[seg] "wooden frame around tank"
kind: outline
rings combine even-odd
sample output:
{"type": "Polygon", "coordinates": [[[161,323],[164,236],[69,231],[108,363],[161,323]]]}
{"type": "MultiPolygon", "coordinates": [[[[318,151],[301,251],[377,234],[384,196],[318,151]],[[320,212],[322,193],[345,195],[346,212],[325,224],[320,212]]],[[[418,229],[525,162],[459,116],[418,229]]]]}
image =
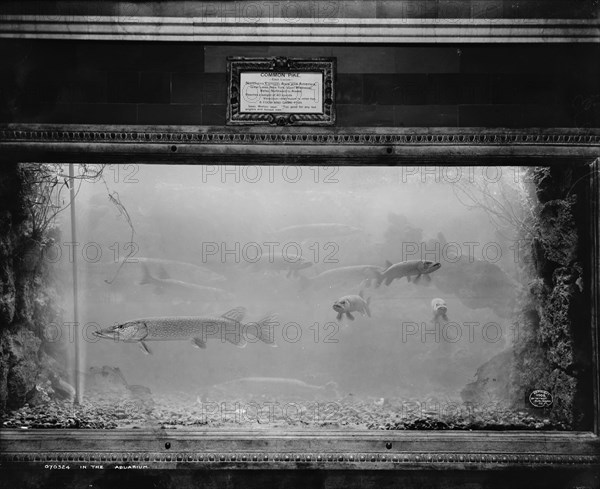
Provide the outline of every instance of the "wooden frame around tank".
{"type": "Polygon", "coordinates": [[[0,125],[0,158],[5,161],[84,162],[158,162],[222,164],[400,165],[404,164],[441,165],[523,165],[576,163],[590,166],[590,234],[593,269],[591,295],[594,374],[594,427],[588,432],[504,432],[356,431],[346,430],[298,431],[201,430],[177,433],[164,430],[0,430],[0,463],[2,467],[24,468],[51,465],[88,466],[95,463],[105,467],[144,466],[167,469],[184,468],[231,469],[379,469],[506,470],[547,467],[591,471],[600,467],[599,336],[600,294],[600,205],[599,180],[600,130],[552,129],[503,129],[293,128],[265,128],[98,126],[20,125],[0,125]]]}

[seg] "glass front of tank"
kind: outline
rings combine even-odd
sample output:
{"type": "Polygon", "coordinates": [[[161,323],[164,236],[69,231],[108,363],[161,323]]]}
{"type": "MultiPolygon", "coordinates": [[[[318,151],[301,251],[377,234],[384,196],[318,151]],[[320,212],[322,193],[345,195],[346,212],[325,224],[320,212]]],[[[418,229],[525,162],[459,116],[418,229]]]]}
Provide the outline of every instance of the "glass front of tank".
{"type": "Polygon", "coordinates": [[[179,166],[131,165],[75,165],[76,219],[77,246],[71,247],[71,220],[68,210],[56,216],[60,237],[45,248],[46,260],[53,266],[64,322],[45,326],[43,342],[54,345],[67,372],[64,378],[38,386],[46,401],[11,412],[3,425],[36,427],[289,430],[522,429],[561,430],[583,427],[588,421],[580,403],[586,387],[586,356],[577,357],[581,338],[574,337],[569,325],[579,320],[588,325],[585,261],[576,223],[584,208],[584,191],[575,169],[569,174],[574,187],[564,188],[564,179],[547,168],[491,167],[437,167],[179,166]],[[80,406],[57,396],[57,384],[75,387],[75,338],[80,338],[80,406]],[[73,255],[78,265],[79,328],[73,328],[73,255]]]}

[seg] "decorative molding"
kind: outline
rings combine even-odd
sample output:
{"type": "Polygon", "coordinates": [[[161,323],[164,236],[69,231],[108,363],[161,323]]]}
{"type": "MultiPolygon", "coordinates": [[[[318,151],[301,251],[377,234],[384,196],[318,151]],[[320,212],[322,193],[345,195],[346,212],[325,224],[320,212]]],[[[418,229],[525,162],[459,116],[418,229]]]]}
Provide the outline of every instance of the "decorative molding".
{"type": "Polygon", "coordinates": [[[193,466],[218,469],[230,468],[243,469],[261,468],[334,469],[358,468],[383,470],[432,468],[454,470],[525,468],[544,466],[600,466],[599,437],[587,432],[505,432],[439,432],[337,431],[283,432],[265,430],[260,432],[202,431],[181,433],[144,430],[31,430],[25,433],[17,430],[1,430],[0,463],[3,467],[27,464],[76,466],[95,464],[108,468],[119,466],[146,466],[150,468],[177,468],[193,466]]]}
{"type": "Polygon", "coordinates": [[[213,145],[326,145],[373,145],[377,146],[404,145],[438,146],[455,145],[459,146],[496,145],[531,145],[600,146],[600,130],[558,129],[554,130],[536,129],[482,129],[478,128],[440,129],[369,128],[325,129],[294,128],[283,131],[272,129],[205,127],[164,127],[114,126],[10,125],[0,125],[0,144],[8,142],[22,142],[26,143],[49,142],[79,143],[86,142],[113,144],[118,143],[148,144],[155,143],[182,143],[196,145],[208,144],[213,145]]]}
{"type": "Polygon", "coordinates": [[[0,455],[0,463],[36,462],[41,463],[100,463],[112,465],[123,464],[131,465],[165,463],[169,464],[186,463],[201,464],[207,466],[228,464],[242,469],[244,465],[261,466],[286,465],[291,466],[301,462],[304,468],[316,468],[334,465],[355,465],[365,469],[372,468],[396,468],[407,466],[423,468],[437,466],[459,465],[468,468],[491,465],[500,467],[517,466],[555,465],[600,465],[600,455],[582,455],[578,456],[565,453],[556,454],[524,453],[517,454],[508,452],[482,453],[408,452],[395,453],[381,452],[321,452],[317,453],[295,452],[197,452],[193,451],[172,453],[158,452],[124,452],[120,451],[98,452],[57,451],[49,452],[32,451],[22,452],[6,451],[0,455]]]}
{"type": "Polygon", "coordinates": [[[292,19],[276,17],[149,17],[65,15],[1,15],[0,20],[0,38],[103,40],[180,41],[203,42],[329,43],[573,43],[600,43],[600,19],[481,19],[393,18],[389,19],[357,18],[296,18],[292,19]]]}
{"type": "Polygon", "coordinates": [[[483,165],[490,164],[531,165],[543,160],[547,164],[564,161],[579,161],[588,162],[600,156],[600,129],[550,129],[412,128],[263,127],[185,126],[118,126],[9,124],[0,126],[0,159],[5,161],[58,162],[170,162],[253,165],[258,164],[308,164],[335,165],[396,164],[483,165]]]}

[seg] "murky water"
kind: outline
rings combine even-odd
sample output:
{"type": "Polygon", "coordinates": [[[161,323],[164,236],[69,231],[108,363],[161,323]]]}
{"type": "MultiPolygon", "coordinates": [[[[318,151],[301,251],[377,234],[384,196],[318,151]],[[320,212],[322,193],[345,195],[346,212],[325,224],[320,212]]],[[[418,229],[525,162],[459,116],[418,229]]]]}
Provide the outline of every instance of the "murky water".
{"type": "MultiPolygon", "coordinates": [[[[77,214],[80,318],[83,406],[72,407],[68,401],[26,408],[12,417],[9,427],[35,418],[34,427],[101,427],[250,427],[396,429],[561,428],[549,420],[549,410],[515,409],[510,399],[511,382],[501,361],[489,377],[489,385],[468,389],[478,369],[519,342],[518,305],[530,278],[519,254],[524,222],[533,205],[522,170],[512,167],[463,169],[370,167],[216,167],[112,165],[104,168],[102,178],[78,181],[77,214]]],[[[59,272],[66,318],[72,313],[69,246],[58,242],[49,252],[59,272]]],[[[72,351],[73,341],[62,324],[48,336],[72,351]]],[[[59,218],[63,242],[69,241],[70,217],[65,213],[59,218]]]]}

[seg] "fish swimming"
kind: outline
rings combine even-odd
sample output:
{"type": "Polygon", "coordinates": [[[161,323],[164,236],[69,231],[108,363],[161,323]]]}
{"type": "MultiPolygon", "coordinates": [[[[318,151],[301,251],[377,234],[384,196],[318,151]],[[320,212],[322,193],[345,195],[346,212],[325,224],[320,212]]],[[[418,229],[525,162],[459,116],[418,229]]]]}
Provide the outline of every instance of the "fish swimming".
{"type": "Polygon", "coordinates": [[[138,343],[144,353],[152,354],[146,343],[153,341],[174,341],[189,340],[195,347],[204,349],[208,339],[219,339],[223,342],[228,342],[243,349],[247,343],[246,337],[251,336],[271,346],[277,347],[274,338],[274,328],[277,324],[275,315],[268,315],[256,323],[241,324],[247,310],[242,307],[237,307],[220,316],[206,316],[158,317],[135,319],[94,332],[97,337],[117,341],[138,343]]]}
{"type": "Polygon", "coordinates": [[[434,314],[433,321],[438,323],[440,316],[444,321],[448,321],[447,312],[447,306],[444,300],[440,298],[434,298],[431,302],[431,306],[434,314]]]}
{"type": "Polygon", "coordinates": [[[429,274],[437,270],[441,267],[441,263],[422,260],[412,260],[393,264],[388,261],[386,262],[387,268],[378,278],[376,286],[377,288],[384,281],[388,286],[392,283],[394,279],[399,279],[403,277],[407,277],[408,282],[411,282],[411,276],[417,275],[413,283],[418,283],[423,275],[427,281],[431,280],[429,274]]]}
{"type": "Polygon", "coordinates": [[[225,276],[217,273],[205,267],[190,263],[173,260],[145,257],[133,256],[119,261],[121,262],[125,261],[125,265],[132,265],[139,264],[157,266],[171,270],[176,270],[178,275],[184,275],[202,282],[208,282],[212,283],[217,282],[222,282],[226,280],[225,276]]]}
{"type": "Polygon", "coordinates": [[[308,278],[304,277],[301,278],[303,287],[327,288],[331,288],[337,285],[345,284],[358,285],[360,288],[365,287],[370,287],[371,283],[375,280],[384,272],[385,268],[373,265],[355,265],[351,266],[339,267],[327,270],[313,277],[308,278]]]}
{"type": "Polygon", "coordinates": [[[370,309],[369,308],[370,298],[365,301],[363,295],[362,291],[357,295],[348,295],[340,298],[334,303],[333,308],[337,313],[337,320],[340,321],[345,313],[349,320],[354,320],[354,316],[350,313],[355,312],[359,312],[370,317],[371,317],[370,309]]]}
{"type": "Polygon", "coordinates": [[[287,278],[299,276],[298,271],[312,266],[313,263],[298,255],[284,255],[276,254],[272,256],[261,256],[261,259],[252,264],[254,269],[275,271],[278,272],[287,270],[287,278]]]}
{"type": "MultiPolygon", "coordinates": [[[[287,398],[306,399],[330,399],[339,397],[337,384],[334,382],[329,382],[322,386],[312,385],[297,379],[282,378],[274,377],[249,377],[245,378],[236,379],[212,386],[206,398],[216,399],[225,397],[246,398],[252,398],[264,396],[281,399],[287,398]]],[[[197,402],[201,403],[199,397],[197,402]]]]}
{"type": "Polygon", "coordinates": [[[155,291],[160,294],[169,291],[178,294],[184,294],[189,297],[206,297],[214,299],[233,299],[234,295],[229,292],[219,288],[196,284],[173,279],[168,274],[162,267],[159,278],[152,276],[149,271],[147,266],[143,262],[143,277],[139,284],[142,285],[150,284],[155,286],[155,291]]]}
{"type": "Polygon", "coordinates": [[[322,238],[340,236],[345,236],[364,232],[361,229],[344,224],[336,223],[312,223],[314,224],[294,225],[285,227],[280,229],[274,233],[277,237],[284,239],[295,239],[302,240],[308,238],[322,238]]]}

